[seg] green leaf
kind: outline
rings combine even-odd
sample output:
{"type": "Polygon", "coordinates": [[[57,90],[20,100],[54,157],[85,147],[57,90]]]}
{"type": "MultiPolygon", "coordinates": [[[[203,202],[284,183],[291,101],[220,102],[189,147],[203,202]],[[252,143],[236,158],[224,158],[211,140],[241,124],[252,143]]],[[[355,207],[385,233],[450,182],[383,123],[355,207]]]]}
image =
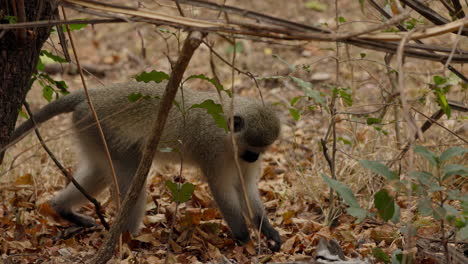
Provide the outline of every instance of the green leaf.
{"type": "Polygon", "coordinates": [[[21,109],[19,109],[18,114],[20,116],[26,119],[29,119],[29,115],[21,109]]]}
{"type": "Polygon", "coordinates": [[[68,86],[65,81],[59,81],[53,80],[53,82],[57,88],[58,88],[60,93],[64,95],[69,94],[68,87],[68,86]]]}
{"type": "Polygon", "coordinates": [[[312,10],[320,12],[326,11],[328,7],[326,4],[317,1],[311,0],[304,4],[306,8],[312,9],[312,10]]]}
{"type": "Polygon", "coordinates": [[[40,52],[40,56],[44,56],[49,58],[56,62],[61,63],[65,63],[67,62],[66,59],[63,58],[59,56],[53,54],[45,50],[41,50],[40,52]]]}
{"type": "Polygon", "coordinates": [[[173,201],[177,203],[182,203],[186,202],[191,199],[191,197],[195,188],[196,187],[192,184],[188,182],[185,183],[180,186],[180,190],[178,184],[173,182],[169,180],[168,180],[164,183],[171,192],[172,193],[173,201]]]}
{"type": "Polygon", "coordinates": [[[382,121],[382,119],[378,118],[374,118],[370,117],[366,119],[366,121],[367,125],[380,124],[382,121]]]}
{"type": "Polygon", "coordinates": [[[143,95],[140,93],[132,93],[127,97],[130,102],[135,102],[141,98],[147,100],[145,99],[149,99],[152,97],[148,95],[143,95]]]}
{"type": "Polygon", "coordinates": [[[349,187],[342,183],[333,179],[322,173],[321,175],[326,184],[339,194],[342,199],[350,206],[356,208],[360,208],[360,206],[357,200],[352,191],[349,187]]]}
{"type": "Polygon", "coordinates": [[[350,93],[349,93],[345,91],[349,89],[344,90],[346,89],[339,89],[338,91],[340,95],[340,96],[348,106],[352,106],[353,102],[352,98],[350,93]]]}
{"type": "Polygon", "coordinates": [[[17,19],[16,16],[13,16],[5,15],[4,14],[3,19],[7,20],[9,24],[13,24],[17,23],[17,19]]]}
{"type": "Polygon", "coordinates": [[[390,219],[393,223],[398,224],[400,221],[400,217],[401,211],[399,205],[395,202],[394,204],[395,212],[392,218],[390,219]]]}
{"type": "Polygon", "coordinates": [[[346,210],[348,214],[354,217],[356,217],[358,222],[361,222],[367,217],[368,213],[365,209],[360,208],[356,207],[350,207],[346,209],[346,210]]]}
{"type": "Polygon", "coordinates": [[[45,66],[41,58],[42,57],[39,57],[36,65],[36,70],[39,71],[44,71],[45,67],[45,66]]]}
{"type": "Polygon", "coordinates": [[[460,215],[460,212],[454,207],[448,204],[444,204],[443,207],[446,210],[447,214],[447,215],[451,215],[457,217],[461,216],[460,215]]]}
{"type": "Polygon", "coordinates": [[[296,122],[297,121],[300,119],[301,115],[301,113],[299,112],[300,111],[294,108],[290,108],[288,109],[290,114],[296,122]]]}
{"type": "Polygon", "coordinates": [[[454,175],[459,175],[465,177],[468,175],[468,167],[462,165],[456,164],[448,164],[450,165],[446,165],[443,169],[443,179],[445,180],[454,175]]]}
{"type": "Polygon", "coordinates": [[[169,80],[170,76],[167,73],[154,70],[150,72],[143,72],[139,75],[138,75],[134,78],[139,82],[143,82],[147,83],[151,81],[153,81],[157,83],[160,83],[165,80],[169,80]]]}
{"type": "Polygon", "coordinates": [[[294,97],[290,102],[290,105],[293,106],[302,98],[304,97],[302,96],[298,96],[294,97]]]}
{"type": "Polygon", "coordinates": [[[447,118],[450,118],[451,114],[451,108],[448,103],[444,93],[440,88],[436,87],[434,91],[435,91],[436,100],[441,108],[444,112],[446,114],[447,118]]]}
{"type": "Polygon", "coordinates": [[[359,54],[361,59],[363,59],[368,55],[365,53],[361,53],[359,54]]]}
{"type": "Polygon", "coordinates": [[[399,179],[397,174],[389,169],[386,165],[383,164],[376,161],[366,160],[359,160],[360,164],[364,167],[371,170],[376,173],[381,175],[385,177],[389,180],[395,180],[399,179]]]}
{"type": "Polygon", "coordinates": [[[338,19],[339,22],[341,23],[345,23],[346,21],[347,20],[343,17],[341,15],[338,19]]]}
{"type": "Polygon", "coordinates": [[[237,41],[236,43],[235,41],[235,48],[234,45],[230,45],[228,46],[226,52],[232,54],[234,51],[234,47],[236,52],[237,53],[241,53],[245,50],[244,45],[242,42],[237,41]]]}
{"type": "Polygon", "coordinates": [[[446,209],[442,207],[438,206],[439,207],[434,208],[433,213],[433,215],[436,220],[440,220],[445,219],[445,217],[447,213],[446,209]]]}
{"type": "Polygon", "coordinates": [[[430,186],[433,185],[434,176],[430,173],[425,171],[411,171],[410,173],[409,171],[409,176],[417,180],[426,186],[430,186]]]}
{"type": "Polygon", "coordinates": [[[437,156],[436,154],[430,151],[426,148],[418,145],[414,147],[414,152],[419,154],[429,161],[432,166],[437,167],[439,163],[438,164],[437,156]]]}
{"type": "Polygon", "coordinates": [[[428,216],[432,214],[433,210],[432,206],[431,205],[431,201],[426,197],[420,197],[422,198],[418,199],[418,203],[417,208],[418,206],[418,211],[424,216],[428,216]]]}
{"type": "Polygon", "coordinates": [[[213,100],[209,99],[207,100],[206,100],[200,104],[195,104],[190,107],[190,109],[201,108],[206,110],[208,114],[212,116],[215,122],[219,127],[224,129],[227,133],[228,127],[226,119],[224,117],[223,113],[223,109],[221,105],[216,103],[213,100]]]}
{"type": "Polygon", "coordinates": [[[459,240],[463,241],[468,239],[468,225],[465,225],[464,227],[460,229],[457,233],[457,236],[459,240]]]}
{"type": "Polygon", "coordinates": [[[444,162],[456,156],[462,155],[466,153],[468,153],[468,149],[460,147],[453,147],[444,151],[439,158],[440,162],[444,162]]]}
{"type": "Polygon", "coordinates": [[[290,71],[293,72],[296,70],[296,66],[294,65],[289,64],[289,63],[280,57],[279,55],[273,54],[272,57],[277,59],[281,62],[287,65],[290,71]]]}
{"type": "Polygon", "coordinates": [[[434,83],[438,86],[439,86],[443,85],[447,83],[447,78],[439,76],[435,75],[437,76],[433,76],[434,83]]]}
{"type": "Polygon", "coordinates": [[[384,189],[382,189],[374,195],[374,204],[377,209],[379,214],[383,220],[387,221],[391,219],[394,215],[395,211],[394,202],[393,198],[389,195],[388,191],[384,189]]]}
{"type": "Polygon", "coordinates": [[[390,259],[388,255],[380,248],[373,248],[372,250],[372,254],[376,259],[381,261],[385,263],[390,263],[390,259]]]}
{"type": "Polygon", "coordinates": [[[49,85],[43,85],[43,97],[49,102],[51,102],[53,93],[54,93],[54,89],[49,85]]]}
{"type": "Polygon", "coordinates": [[[398,249],[393,252],[391,260],[391,264],[402,264],[403,258],[403,254],[404,256],[403,252],[399,249],[398,249]]]}
{"type": "Polygon", "coordinates": [[[343,138],[344,137],[339,137],[338,140],[339,141],[343,142],[345,145],[350,145],[351,146],[352,145],[351,141],[348,140],[343,138]]]}
{"type": "MultiPolygon", "coordinates": [[[[70,29],[70,31],[75,31],[80,30],[88,25],[87,23],[82,23],[84,24],[69,24],[68,26],[70,29]]],[[[66,25],[62,25],[62,28],[64,32],[67,32],[67,27],[66,25]]]]}
{"type": "Polygon", "coordinates": [[[210,83],[216,88],[218,92],[224,91],[225,92],[231,97],[232,95],[230,90],[225,90],[221,83],[215,78],[210,78],[204,75],[204,74],[201,74],[197,75],[192,75],[188,77],[185,81],[187,81],[193,79],[199,79],[207,81],[210,83]]]}
{"type": "Polygon", "coordinates": [[[293,76],[289,76],[305,93],[308,97],[312,98],[315,101],[325,107],[326,103],[324,96],[321,95],[319,91],[313,90],[313,85],[309,82],[307,82],[299,78],[293,76]]]}

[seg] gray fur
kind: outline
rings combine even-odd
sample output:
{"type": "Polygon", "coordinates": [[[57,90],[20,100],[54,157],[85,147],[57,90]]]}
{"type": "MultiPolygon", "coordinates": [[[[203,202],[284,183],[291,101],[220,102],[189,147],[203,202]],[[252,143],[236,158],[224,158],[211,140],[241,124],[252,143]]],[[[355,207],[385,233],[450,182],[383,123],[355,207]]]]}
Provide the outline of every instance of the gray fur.
{"type": "MultiPolygon", "coordinates": [[[[181,110],[174,106],[169,114],[159,148],[170,148],[180,150],[185,161],[200,168],[205,176],[215,199],[237,242],[242,245],[251,239],[243,215],[248,215],[234,161],[230,135],[216,125],[212,117],[208,115],[205,109],[190,109],[183,115],[181,110]]],[[[166,83],[156,84],[129,82],[90,90],[91,97],[102,126],[116,171],[122,195],[125,193],[141,159],[141,151],[149,136],[152,125],[155,120],[160,98],[166,83]],[[152,97],[134,102],[129,102],[128,97],[131,93],[139,93],[152,97]]],[[[278,138],[280,130],[280,123],[272,108],[250,99],[235,97],[235,115],[243,117],[244,127],[235,136],[239,151],[239,158],[246,184],[250,204],[254,214],[253,222],[270,241],[269,247],[273,250],[279,250],[281,242],[278,232],[271,226],[264,212],[263,206],[257,188],[257,181],[261,171],[259,155],[278,138]]],[[[79,183],[93,195],[98,194],[111,183],[110,174],[100,138],[84,94],[80,91],[72,93],[57,100],[40,110],[34,117],[37,123],[41,123],[58,114],[73,111],[73,121],[80,144],[81,152],[80,161],[75,177],[79,183]]],[[[94,225],[93,219],[76,213],[72,210],[86,201],[73,185],[69,185],[53,198],[51,203],[55,210],[68,220],[84,226],[94,225]]],[[[196,91],[185,88],[183,94],[179,91],[176,101],[187,109],[208,99],[220,103],[218,93],[196,91]]],[[[146,194],[143,190],[130,216],[128,230],[133,233],[138,233],[144,211],[146,194]]],[[[158,162],[165,161],[179,163],[181,157],[175,152],[159,152],[154,159],[158,162]]],[[[28,120],[15,131],[14,139],[21,137],[24,133],[32,128],[32,123],[28,120]]],[[[226,121],[228,118],[230,98],[224,95],[222,99],[226,121]]]]}

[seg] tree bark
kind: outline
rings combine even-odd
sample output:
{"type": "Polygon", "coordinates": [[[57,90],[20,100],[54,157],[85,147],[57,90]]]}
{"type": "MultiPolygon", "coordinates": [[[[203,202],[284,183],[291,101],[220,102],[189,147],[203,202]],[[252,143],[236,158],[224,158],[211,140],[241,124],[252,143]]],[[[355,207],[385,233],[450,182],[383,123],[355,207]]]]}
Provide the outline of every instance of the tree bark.
{"type": "MultiPolygon", "coordinates": [[[[13,132],[19,111],[31,86],[30,82],[32,74],[36,71],[36,66],[41,48],[44,42],[48,39],[51,27],[39,27],[34,28],[0,31],[0,164],[2,163],[4,155],[3,149],[9,141],[9,137],[13,132]]],[[[19,0],[11,1],[8,0],[4,1],[0,1],[0,24],[10,23],[7,16],[15,17],[17,22],[22,22],[42,20],[48,20],[53,17],[56,9],[51,2],[47,0],[19,0]]]]}

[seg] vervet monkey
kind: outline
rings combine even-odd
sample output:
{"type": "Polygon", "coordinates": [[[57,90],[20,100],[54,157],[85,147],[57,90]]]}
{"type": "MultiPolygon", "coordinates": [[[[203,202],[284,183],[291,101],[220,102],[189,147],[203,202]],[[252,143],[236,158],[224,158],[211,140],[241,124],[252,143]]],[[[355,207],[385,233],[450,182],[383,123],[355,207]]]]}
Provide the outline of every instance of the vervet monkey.
{"type": "MultiPolygon", "coordinates": [[[[209,115],[205,109],[198,108],[189,109],[192,105],[199,104],[208,99],[220,103],[220,97],[217,93],[196,91],[184,88],[183,93],[179,91],[176,98],[179,107],[187,109],[184,116],[182,109],[172,106],[159,145],[160,150],[167,147],[178,151],[170,152],[158,152],[154,158],[159,164],[166,161],[179,163],[181,154],[184,161],[200,168],[206,178],[215,200],[233,234],[234,238],[240,246],[251,240],[244,216],[249,216],[236,166],[230,133],[234,133],[238,149],[238,156],[253,217],[252,221],[268,239],[270,249],[276,251],[280,250],[281,242],[279,234],[271,225],[265,213],[257,187],[257,183],[261,170],[261,154],[278,138],[280,131],[280,123],[272,107],[250,99],[234,97],[234,127],[227,132],[215,124],[213,117],[209,115]]],[[[130,82],[111,85],[89,91],[106,139],[116,173],[122,198],[126,192],[141,160],[143,147],[149,138],[166,82],[158,84],[130,82]],[[129,102],[128,96],[133,93],[140,93],[146,97],[135,102],[129,102]]],[[[80,149],[79,164],[74,177],[91,195],[96,195],[112,183],[111,174],[104,150],[103,145],[83,91],[77,91],[64,96],[40,109],[33,117],[38,124],[62,113],[73,112],[73,123],[76,130],[80,149]]],[[[94,219],[77,213],[72,210],[88,200],[72,185],[70,184],[50,201],[53,208],[65,219],[76,224],[87,227],[95,225],[94,219]]],[[[129,217],[127,230],[137,235],[145,211],[146,193],[143,189],[129,217]]],[[[34,127],[31,118],[14,131],[11,141],[15,141],[34,127]]],[[[231,98],[222,94],[225,120],[229,120],[229,107],[231,98]]]]}

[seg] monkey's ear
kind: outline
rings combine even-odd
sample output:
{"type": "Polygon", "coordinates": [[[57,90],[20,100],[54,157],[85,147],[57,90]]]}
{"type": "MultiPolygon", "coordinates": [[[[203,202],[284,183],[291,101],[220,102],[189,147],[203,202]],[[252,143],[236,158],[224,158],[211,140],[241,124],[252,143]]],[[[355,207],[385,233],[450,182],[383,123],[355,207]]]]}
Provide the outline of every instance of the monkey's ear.
{"type": "MultiPolygon", "coordinates": [[[[244,119],[240,116],[235,115],[234,118],[233,123],[234,129],[233,129],[235,133],[238,132],[239,132],[244,128],[245,124],[244,119]]],[[[231,122],[230,121],[230,119],[228,124],[230,127],[231,122]]],[[[230,130],[232,130],[231,128],[230,130]]]]}

